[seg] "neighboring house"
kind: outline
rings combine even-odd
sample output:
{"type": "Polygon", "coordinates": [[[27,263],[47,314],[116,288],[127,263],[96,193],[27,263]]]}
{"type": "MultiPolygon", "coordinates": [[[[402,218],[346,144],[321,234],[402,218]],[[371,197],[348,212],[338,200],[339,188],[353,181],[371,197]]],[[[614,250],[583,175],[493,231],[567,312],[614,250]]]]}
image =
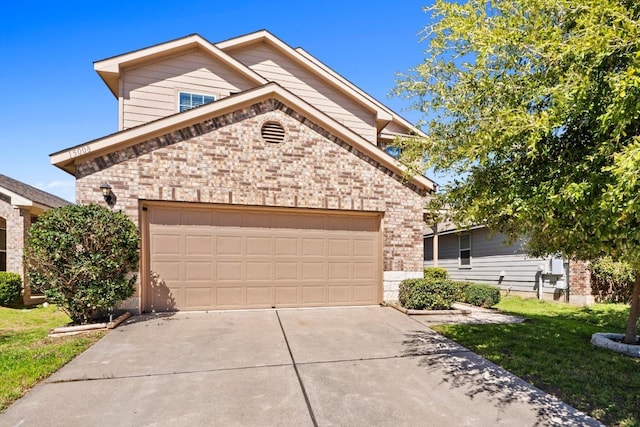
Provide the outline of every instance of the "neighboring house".
{"type": "Polygon", "coordinates": [[[0,174],[0,271],[5,271],[17,273],[23,278],[23,299],[25,304],[41,301],[42,297],[32,294],[28,286],[24,286],[25,280],[25,269],[23,265],[23,247],[31,224],[35,222],[40,214],[49,209],[69,205],[69,202],[56,196],[11,178],[0,174]]]}
{"type": "Polygon", "coordinates": [[[265,30],[213,44],[196,34],[96,62],[95,69],[118,100],[119,132],[51,154],[52,163],[76,177],[77,203],[103,203],[103,188],[112,208],[124,211],[140,226],[142,236],[140,279],[135,297],[127,304],[142,311],[225,309],[229,308],[369,305],[396,298],[399,280],[422,276],[423,199],[436,189],[432,181],[422,176],[405,177],[404,168],[384,151],[398,135],[420,133],[412,125],[302,49],[294,49],[265,30]]]}
{"type": "Polygon", "coordinates": [[[497,285],[506,293],[524,296],[533,296],[543,299],[550,299],[578,304],[583,304],[593,302],[590,292],[589,276],[586,264],[554,257],[536,258],[528,256],[523,248],[524,242],[520,240],[506,245],[506,235],[491,232],[483,225],[460,229],[451,223],[438,224],[436,232],[431,228],[424,236],[424,267],[438,266],[446,269],[453,280],[467,281],[497,285]]]}

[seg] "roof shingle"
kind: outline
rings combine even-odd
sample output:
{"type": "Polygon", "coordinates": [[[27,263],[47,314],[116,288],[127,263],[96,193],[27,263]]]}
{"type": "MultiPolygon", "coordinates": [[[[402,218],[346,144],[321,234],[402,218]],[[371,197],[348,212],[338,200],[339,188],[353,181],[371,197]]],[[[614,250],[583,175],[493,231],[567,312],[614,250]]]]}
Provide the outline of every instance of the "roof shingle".
{"type": "Polygon", "coordinates": [[[71,204],[73,203],[52,194],[39,189],[4,175],[0,174],[0,189],[4,188],[34,202],[51,208],[55,208],[71,204]]]}

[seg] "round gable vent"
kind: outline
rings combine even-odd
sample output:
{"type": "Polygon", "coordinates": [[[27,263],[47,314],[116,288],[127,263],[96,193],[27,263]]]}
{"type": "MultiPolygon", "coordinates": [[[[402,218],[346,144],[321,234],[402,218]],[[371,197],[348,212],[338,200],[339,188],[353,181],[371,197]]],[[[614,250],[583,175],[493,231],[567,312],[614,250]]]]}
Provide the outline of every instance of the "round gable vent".
{"type": "Polygon", "coordinates": [[[285,131],[283,127],[280,123],[276,122],[267,122],[262,125],[261,131],[261,135],[264,141],[270,143],[277,144],[283,142],[285,137],[285,131]]]}

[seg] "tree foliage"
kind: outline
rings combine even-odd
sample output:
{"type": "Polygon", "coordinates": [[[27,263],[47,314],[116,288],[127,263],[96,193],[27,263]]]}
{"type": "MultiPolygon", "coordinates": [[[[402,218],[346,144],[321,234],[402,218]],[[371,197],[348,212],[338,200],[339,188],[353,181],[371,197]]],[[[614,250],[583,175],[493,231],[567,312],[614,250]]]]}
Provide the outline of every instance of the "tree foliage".
{"type": "Polygon", "coordinates": [[[58,305],[76,322],[86,323],[101,310],[112,307],[133,294],[136,277],[130,274],[138,269],[139,255],[139,235],[136,225],[122,212],[113,212],[97,205],[72,205],[46,211],[31,228],[25,248],[25,256],[30,284],[35,289],[43,292],[49,301],[58,305]]]}
{"type": "Polygon", "coordinates": [[[640,4],[630,0],[469,0],[463,3],[439,1],[427,10],[432,23],[423,30],[427,46],[424,62],[398,78],[395,93],[416,100],[415,107],[424,113],[428,123],[427,138],[400,141],[404,161],[417,167],[429,167],[459,175],[442,196],[442,202],[450,206],[457,223],[483,223],[514,238],[526,237],[531,255],[561,253],[568,257],[589,260],[607,256],[630,263],[635,270],[640,270],[640,184],[637,171],[640,165],[640,4]]]}

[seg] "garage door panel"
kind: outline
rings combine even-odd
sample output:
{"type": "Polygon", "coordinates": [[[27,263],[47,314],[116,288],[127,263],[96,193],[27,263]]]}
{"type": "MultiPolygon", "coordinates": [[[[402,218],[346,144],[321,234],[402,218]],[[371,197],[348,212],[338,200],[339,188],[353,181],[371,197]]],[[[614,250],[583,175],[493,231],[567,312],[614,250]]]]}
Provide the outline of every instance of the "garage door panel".
{"type": "Polygon", "coordinates": [[[201,208],[152,207],[149,211],[149,239],[150,265],[153,277],[147,289],[147,310],[199,310],[249,307],[253,308],[367,304],[378,304],[381,293],[381,275],[380,220],[379,216],[338,213],[316,213],[293,209],[286,212],[261,210],[256,208],[201,208]]]}
{"type": "Polygon", "coordinates": [[[341,239],[333,238],[328,241],[328,257],[346,257],[350,256],[351,248],[351,241],[348,239],[341,239]]]}
{"type": "Polygon", "coordinates": [[[220,286],[216,288],[216,295],[217,305],[221,308],[241,308],[244,304],[242,296],[244,288],[240,286],[235,286],[231,287],[227,286],[220,286]]]}
{"type": "Polygon", "coordinates": [[[209,257],[213,254],[213,250],[214,244],[212,236],[204,235],[192,234],[188,234],[184,236],[185,246],[185,254],[190,255],[203,255],[209,257]]]}
{"type": "Polygon", "coordinates": [[[299,305],[299,298],[298,296],[299,290],[298,286],[294,284],[290,286],[275,286],[275,306],[294,306],[299,305]]]}
{"type": "Polygon", "coordinates": [[[161,234],[157,234],[153,235],[151,245],[153,249],[153,254],[164,254],[179,255],[181,251],[181,235],[177,234],[168,234],[166,231],[161,234]]]}
{"type": "Polygon", "coordinates": [[[241,281],[243,278],[242,273],[243,269],[242,262],[217,261],[216,266],[216,281],[241,281]]]}
{"type": "Polygon", "coordinates": [[[353,228],[353,218],[349,216],[331,216],[326,219],[328,220],[327,229],[336,231],[341,230],[346,230],[351,231],[353,228]]]}
{"type": "Polygon", "coordinates": [[[327,292],[326,287],[321,284],[316,286],[302,286],[302,305],[322,305],[326,304],[327,298],[327,292]]]}
{"type": "Polygon", "coordinates": [[[322,262],[302,262],[302,280],[306,282],[309,281],[321,281],[326,279],[326,263],[322,262]]]}
{"type": "Polygon", "coordinates": [[[265,229],[272,228],[273,220],[271,216],[268,216],[258,212],[247,212],[242,215],[242,226],[245,227],[252,228],[265,229]]]}
{"type": "Polygon", "coordinates": [[[190,287],[185,289],[185,299],[184,306],[188,309],[204,309],[213,305],[215,305],[215,301],[212,300],[213,291],[210,286],[203,286],[201,287],[190,287]]]}
{"type": "Polygon", "coordinates": [[[223,235],[216,237],[216,255],[221,256],[232,255],[243,256],[243,236],[223,235]]]}
{"type": "Polygon", "coordinates": [[[308,230],[327,230],[327,220],[325,216],[303,216],[301,225],[303,229],[308,230]]]}
{"type": "Polygon", "coordinates": [[[301,229],[303,225],[300,215],[290,214],[277,213],[272,216],[272,228],[279,229],[301,229]]]}
{"type": "Polygon", "coordinates": [[[180,262],[178,261],[169,261],[157,260],[152,262],[151,267],[151,272],[158,276],[160,281],[178,281],[181,279],[180,262]]]}
{"type": "Polygon", "coordinates": [[[275,281],[284,280],[298,280],[298,262],[281,262],[275,261],[275,274],[274,279],[275,281]]]}
{"type": "Polygon", "coordinates": [[[272,262],[268,261],[264,262],[256,262],[248,261],[246,264],[246,281],[249,282],[262,281],[267,282],[271,281],[273,277],[272,266],[272,262]]]}
{"type": "Polygon", "coordinates": [[[372,298],[375,298],[374,291],[372,287],[368,285],[362,286],[353,286],[353,298],[354,302],[359,303],[365,303],[372,300],[372,298]]]}
{"type": "Polygon", "coordinates": [[[275,256],[298,256],[298,237],[275,237],[275,256]]]}
{"type": "Polygon", "coordinates": [[[352,296],[351,287],[347,283],[342,285],[330,285],[328,288],[328,304],[348,303],[352,300],[352,296]]]}
{"type": "Polygon", "coordinates": [[[150,220],[152,224],[161,225],[177,225],[182,224],[181,214],[181,210],[178,208],[158,207],[153,209],[150,215],[150,220]]]}
{"type": "Polygon", "coordinates": [[[377,232],[380,227],[380,219],[377,217],[361,217],[354,221],[352,230],[362,232],[377,232]]]}
{"type": "Polygon", "coordinates": [[[346,280],[350,279],[350,263],[344,262],[330,262],[328,265],[328,280],[346,280]]]}
{"type": "Polygon", "coordinates": [[[353,264],[353,280],[365,280],[370,281],[375,279],[375,262],[361,262],[353,264]]]}
{"type": "Polygon", "coordinates": [[[246,251],[247,255],[252,256],[265,256],[270,257],[272,254],[272,237],[246,237],[246,251]]]}
{"type": "Polygon", "coordinates": [[[246,303],[247,307],[265,307],[270,306],[272,299],[272,288],[269,286],[264,286],[260,287],[254,286],[248,286],[246,289],[246,303]]]}
{"type": "Polygon", "coordinates": [[[228,211],[223,210],[214,212],[213,221],[214,226],[223,227],[242,227],[242,215],[238,215],[237,211],[228,211]]]}
{"type": "Polygon", "coordinates": [[[374,259],[376,255],[377,246],[374,239],[354,239],[352,243],[353,253],[353,257],[368,257],[374,259]]]}
{"type": "Polygon", "coordinates": [[[210,226],[214,225],[213,216],[213,212],[209,210],[203,209],[183,209],[182,212],[181,225],[206,226],[210,226]]]}
{"type": "Polygon", "coordinates": [[[184,263],[185,269],[185,273],[184,277],[186,282],[197,281],[211,281],[212,277],[212,267],[211,262],[205,261],[187,261],[184,263]]]}
{"type": "Polygon", "coordinates": [[[306,257],[310,256],[323,257],[325,256],[325,243],[326,239],[321,237],[316,238],[302,238],[302,255],[306,257]]]}

